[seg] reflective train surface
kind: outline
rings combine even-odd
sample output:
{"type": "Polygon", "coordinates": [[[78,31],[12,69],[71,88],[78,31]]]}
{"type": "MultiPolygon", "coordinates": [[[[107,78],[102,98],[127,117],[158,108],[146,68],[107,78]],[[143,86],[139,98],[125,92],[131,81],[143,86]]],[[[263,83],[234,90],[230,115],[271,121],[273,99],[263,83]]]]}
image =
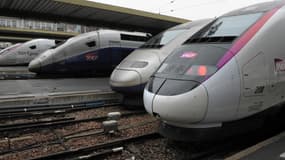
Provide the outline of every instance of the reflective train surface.
{"type": "Polygon", "coordinates": [[[64,74],[88,74],[100,72],[111,72],[114,67],[124,58],[131,52],[143,44],[147,40],[149,35],[145,33],[131,32],[127,32],[112,30],[99,30],[78,35],[69,39],[64,43],[60,45],[53,49],[48,50],[32,61],[29,65],[29,69],[30,71],[42,74],[51,74],[55,73],[64,74]]]}
{"type": "Polygon", "coordinates": [[[120,63],[115,69],[112,73],[110,80],[110,84],[113,90],[122,93],[126,96],[136,96],[142,99],[143,90],[150,77],[155,71],[159,66],[164,59],[174,50],[174,48],[180,45],[192,35],[212,21],[208,19],[206,20],[202,20],[190,22],[173,27],[155,36],[148,41],[138,49],[133,52],[120,63]]]}
{"type": "Polygon", "coordinates": [[[0,51],[0,65],[4,66],[5,65],[28,65],[30,61],[43,52],[47,50],[56,45],[56,41],[55,40],[45,39],[35,39],[24,43],[18,43],[4,49],[0,51]]]}
{"type": "Polygon", "coordinates": [[[147,112],[159,118],[161,122],[160,129],[161,134],[174,140],[195,141],[221,139],[253,130],[265,124],[266,120],[273,118],[279,114],[283,109],[281,104],[284,103],[285,91],[285,12],[284,1],[275,1],[259,4],[233,11],[218,18],[210,25],[206,27],[185,42],[182,46],[177,48],[164,62],[157,71],[151,78],[144,91],[144,102],[147,112]]]}

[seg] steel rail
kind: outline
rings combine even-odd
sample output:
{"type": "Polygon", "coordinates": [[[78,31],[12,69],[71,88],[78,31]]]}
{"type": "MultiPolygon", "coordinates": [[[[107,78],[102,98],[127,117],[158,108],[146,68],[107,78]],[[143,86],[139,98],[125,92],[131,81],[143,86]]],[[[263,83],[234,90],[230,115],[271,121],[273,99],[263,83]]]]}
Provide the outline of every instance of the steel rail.
{"type": "MultiPolygon", "coordinates": [[[[107,116],[100,116],[98,117],[82,119],[79,119],[77,120],[74,118],[63,120],[54,120],[48,121],[32,122],[15,124],[1,125],[0,128],[0,132],[5,132],[18,130],[31,129],[37,129],[45,127],[52,127],[68,125],[79,123],[95,121],[100,121],[104,120],[108,118],[107,116]]],[[[145,114],[145,112],[143,111],[133,111],[135,112],[126,113],[122,114],[122,117],[124,117],[141,114],[145,114]]]]}
{"type": "MultiPolygon", "coordinates": [[[[55,160],[60,159],[58,160],[69,159],[79,159],[85,156],[86,157],[92,155],[91,158],[96,158],[96,154],[92,154],[96,151],[100,149],[112,149],[118,147],[120,147],[128,143],[134,142],[142,140],[149,139],[160,138],[161,136],[156,132],[150,132],[152,133],[147,133],[142,135],[130,137],[119,139],[113,140],[106,142],[94,145],[90,147],[88,147],[77,149],[74,150],[61,152],[48,155],[41,157],[30,159],[31,160],[44,160],[42,159],[49,160],[55,160]]],[[[102,156],[102,154],[98,154],[98,156],[102,156]]]]}
{"type": "Polygon", "coordinates": [[[27,110],[23,109],[21,109],[21,112],[18,111],[16,112],[5,111],[7,112],[2,114],[0,110],[0,120],[5,120],[10,119],[8,120],[15,119],[23,118],[40,117],[45,116],[62,114],[67,113],[83,110],[94,109],[102,107],[110,107],[118,105],[120,105],[120,103],[117,103],[114,102],[110,103],[90,103],[86,104],[86,103],[71,105],[65,105],[57,107],[47,107],[36,109],[35,108],[27,110]]]}
{"type": "MultiPolygon", "coordinates": [[[[10,153],[18,152],[27,150],[42,147],[43,145],[45,146],[58,144],[63,145],[66,147],[64,144],[64,142],[66,142],[72,139],[88,137],[89,136],[99,136],[105,134],[104,129],[100,128],[91,128],[93,129],[89,129],[81,131],[75,132],[69,134],[63,135],[65,136],[60,137],[57,135],[56,134],[56,138],[46,141],[38,142],[33,143],[23,147],[19,148],[10,149],[0,152],[0,155],[2,155],[10,153]]],[[[152,123],[156,121],[152,120],[151,121],[147,121],[142,123],[138,123],[124,126],[121,126],[117,129],[120,131],[129,129],[133,128],[147,125],[152,123]]]]}

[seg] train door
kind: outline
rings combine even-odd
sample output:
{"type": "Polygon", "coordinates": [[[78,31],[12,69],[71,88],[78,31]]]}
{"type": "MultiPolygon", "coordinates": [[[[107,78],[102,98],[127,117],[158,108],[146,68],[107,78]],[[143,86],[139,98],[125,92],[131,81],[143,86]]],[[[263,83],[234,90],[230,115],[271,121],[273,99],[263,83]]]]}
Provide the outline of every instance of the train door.
{"type": "Polygon", "coordinates": [[[265,56],[263,52],[259,52],[256,56],[249,60],[242,68],[242,79],[243,83],[242,90],[242,97],[241,106],[244,106],[244,108],[240,108],[240,114],[251,114],[257,112],[258,112],[263,109],[263,108],[267,94],[269,82],[268,73],[268,66],[266,65],[266,61],[265,56]]]}
{"type": "Polygon", "coordinates": [[[120,41],[109,41],[109,45],[111,50],[110,51],[110,56],[111,60],[110,58],[111,63],[109,64],[111,64],[110,67],[111,69],[116,67],[116,66],[119,62],[121,59],[122,52],[121,43],[120,41]]]}
{"type": "Polygon", "coordinates": [[[265,57],[264,55],[265,54],[261,52],[258,54],[247,63],[243,66],[243,90],[243,94],[245,97],[256,96],[264,96],[265,94],[265,88],[268,84],[268,75],[265,57]]]}

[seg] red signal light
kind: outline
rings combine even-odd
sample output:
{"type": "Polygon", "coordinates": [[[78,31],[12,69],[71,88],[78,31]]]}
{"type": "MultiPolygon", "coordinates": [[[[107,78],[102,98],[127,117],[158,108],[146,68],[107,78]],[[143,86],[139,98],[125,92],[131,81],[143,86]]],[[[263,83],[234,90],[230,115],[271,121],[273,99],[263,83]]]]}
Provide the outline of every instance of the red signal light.
{"type": "Polygon", "coordinates": [[[198,67],[198,75],[201,76],[206,76],[207,74],[207,66],[202,65],[198,67]]]}

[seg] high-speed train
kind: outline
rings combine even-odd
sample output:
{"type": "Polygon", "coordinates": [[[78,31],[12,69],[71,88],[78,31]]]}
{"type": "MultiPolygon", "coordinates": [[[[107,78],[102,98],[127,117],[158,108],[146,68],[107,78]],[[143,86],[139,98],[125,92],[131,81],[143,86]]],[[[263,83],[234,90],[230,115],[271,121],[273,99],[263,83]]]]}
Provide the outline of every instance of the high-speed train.
{"type": "Polygon", "coordinates": [[[161,134],[174,140],[195,141],[221,139],[253,130],[261,126],[269,119],[275,116],[283,110],[281,105],[284,101],[285,93],[285,10],[284,1],[272,1],[251,6],[233,11],[218,18],[210,25],[206,27],[185,42],[182,46],[177,48],[163,63],[151,78],[144,91],[144,102],[147,112],[159,118],[161,122],[160,129],[161,134]]]}
{"type": "Polygon", "coordinates": [[[30,61],[43,52],[47,50],[56,45],[56,41],[55,40],[45,39],[35,39],[22,43],[18,43],[4,49],[0,51],[0,65],[4,66],[5,65],[25,65],[29,64],[30,61]]]}
{"type": "Polygon", "coordinates": [[[29,69],[30,71],[42,74],[54,74],[58,73],[63,74],[88,74],[101,72],[103,73],[107,72],[111,72],[119,62],[135,49],[142,45],[149,37],[149,34],[145,33],[135,32],[130,32],[111,30],[99,30],[78,35],[69,39],[64,43],[60,45],[53,49],[48,50],[32,61],[29,65],[29,69]]]}
{"type": "Polygon", "coordinates": [[[110,80],[110,84],[113,90],[122,93],[127,97],[131,96],[133,100],[135,96],[140,98],[142,102],[142,96],[145,85],[148,81],[150,77],[155,71],[159,66],[164,59],[174,50],[174,48],[180,45],[195,33],[208,24],[213,20],[209,19],[204,19],[206,20],[201,20],[190,22],[173,27],[155,36],[148,41],[138,49],[137,49],[124,59],[115,69],[112,73],[110,80]]]}

